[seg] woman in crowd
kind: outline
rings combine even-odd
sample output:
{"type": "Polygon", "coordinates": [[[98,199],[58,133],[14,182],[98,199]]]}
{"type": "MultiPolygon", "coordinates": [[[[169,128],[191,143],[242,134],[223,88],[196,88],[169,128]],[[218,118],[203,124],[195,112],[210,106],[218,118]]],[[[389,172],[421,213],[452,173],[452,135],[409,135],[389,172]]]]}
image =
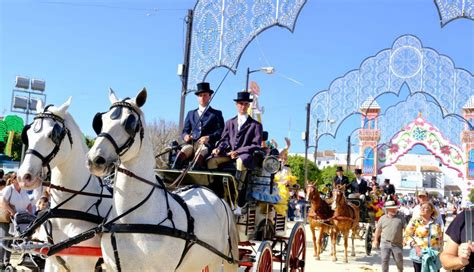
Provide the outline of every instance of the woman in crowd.
{"type": "MultiPolygon", "coordinates": [[[[6,207],[2,206],[0,208],[1,209],[2,217],[0,224],[0,237],[9,237],[10,219],[10,214],[6,207]]],[[[4,247],[0,246],[0,270],[3,271],[7,265],[9,265],[11,253],[3,248],[4,247]]],[[[3,189],[6,187],[7,183],[6,179],[0,178],[0,198],[3,194],[3,189]]],[[[6,174],[4,178],[10,178],[10,175],[6,174]]]]}
{"type": "MultiPolygon", "coordinates": [[[[16,214],[28,214],[32,215],[34,211],[32,203],[26,190],[21,189],[18,182],[16,176],[15,172],[10,179],[10,185],[7,185],[3,190],[3,194],[1,199],[0,197],[0,202],[2,206],[7,209],[10,214],[13,219],[16,214]]],[[[15,225],[10,223],[10,234],[15,234],[16,230],[13,226],[15,225]]]]}
{"type": "MultiPolygon", "coordinates": [[[[410,253],[410,258],[413,262],[414,272],[421,272],[422,266],[422,252],[440,252],[443,247],[443,233],[441,225],[435,222],[435,219],[438,215],[435,207],[431,202],[423,203],[420,208],[420,215],[411,219],[405,230],[405,243],[410,245],[412,249],[410,253]]],[[[439,265],[439,256],[435,255],[430,261],[430,263],[423,263],[423,264],[433,268],[433,265],[439,265]]],[[[440,271],[437,267],[436,270],[429,269],[429,271],[440,271]]]]}
{"type": "Polygon", "coordinates": [[[461,269],[470,272],[474,271],[474,244],[472,240],[474,227],[474,207],[466,209],[455,217],[455,218],[446,231],[447,236],[447,242],[444,251],[440,254],[441,263],[446,270],[461,269]]]}

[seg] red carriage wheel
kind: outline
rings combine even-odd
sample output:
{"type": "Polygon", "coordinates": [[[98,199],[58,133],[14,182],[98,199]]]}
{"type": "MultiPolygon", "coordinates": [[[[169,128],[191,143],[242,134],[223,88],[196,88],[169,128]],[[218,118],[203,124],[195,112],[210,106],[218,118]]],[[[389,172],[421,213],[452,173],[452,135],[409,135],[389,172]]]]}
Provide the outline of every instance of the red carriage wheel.
{"type": "Polygon", "coordinates": [[[269,241],[263,241],[260,246],[257,252],[255,266],[254,264],[252,272],[272,272],[273,263],[272,262],[272,257],[273,259],[271,245],[269,241]]]}
{"type": "Polygon", "coordinates": [[[294,226],[290,235],[286,253],[286,255],[284,271],[289,272],[303,272],[305,264],[306,242],[304,226],[301,222],[297,222],[294,226]]]}

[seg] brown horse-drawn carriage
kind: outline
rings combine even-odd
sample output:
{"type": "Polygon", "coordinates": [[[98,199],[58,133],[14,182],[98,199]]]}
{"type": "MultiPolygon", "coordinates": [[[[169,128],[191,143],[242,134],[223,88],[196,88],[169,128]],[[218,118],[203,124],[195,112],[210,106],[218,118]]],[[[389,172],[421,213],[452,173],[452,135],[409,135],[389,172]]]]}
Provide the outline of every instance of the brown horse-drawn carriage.
{"type": "Polygon", "coordinates": [[[320,255],[328,245],[330,237],[332,242],[331,255],[333,261],[337,260],[335,246],[344,237],[345,259],[347,263],[347,251],[349,232],[351,230],[352,248],[352,256],[355,256],[354,239],[357,237],[365,241],[365,246],[366,254],[370,255],[372,248],[372,242],[375,229],[375,222],[374,217],[369,214],[367,205],[365,201],[358,198],[346,198],[344,194],[344,186],[334,189],[332,198],[322,195],[315,186],[309,185],[307,189],[308,200],[310,201],[311,208],[308,214],[308,218],[313,239],[314,249],[316,259],[320,260],[320,255]],[[318,229],[318,235],[316,235],[316,229],[318,229]]]}

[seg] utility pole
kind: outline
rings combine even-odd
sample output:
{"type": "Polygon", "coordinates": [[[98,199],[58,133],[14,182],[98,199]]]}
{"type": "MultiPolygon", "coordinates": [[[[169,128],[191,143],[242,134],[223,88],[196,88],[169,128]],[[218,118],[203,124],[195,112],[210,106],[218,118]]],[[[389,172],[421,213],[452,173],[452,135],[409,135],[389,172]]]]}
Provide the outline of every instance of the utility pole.
{"type": "Polygon", "coordinates": [[[189,9],[186,19],[187,29],[186,34],[185,49],[183,70],[181,75],[182,85],[181,94],[179,122],[179,131],[183,130],[184,122],[184,118],[185,104],[188,86],[188,77],[190,58],[191,42],[192,36],[193,14],[193,10],[189,9]]]}
{"type": "Polygon", "coordinates": [[[345,171],[349,171],[350,170],[349,166],[350,168],[351,152],[351,136],[349,135],[347,139],[348,144],[347,149],[347,164],[346,168],[347,170],[345,171]]]}
{"type": "Polygon", "coordinates": [[[305,140],[305,150],[304,169],[304,181],[305,189],[307,186],[308,172],[308,168],[307,164],[308,158],[309,138],[309,134],[310,116],[310,103],[307,103],[306,108],[306,121],[305,140]]]}

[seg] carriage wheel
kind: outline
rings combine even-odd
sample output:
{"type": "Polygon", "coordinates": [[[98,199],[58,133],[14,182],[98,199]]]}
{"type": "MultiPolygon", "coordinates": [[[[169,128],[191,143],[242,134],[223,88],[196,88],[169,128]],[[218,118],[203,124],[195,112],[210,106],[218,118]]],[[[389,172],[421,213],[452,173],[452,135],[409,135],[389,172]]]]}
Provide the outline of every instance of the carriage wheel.
{"type": "Polygon", "coordinates": [[[258,249],[256,257],[256,261],[253,267],[252,271],[255,272],[271,272],[273,264],[272,261],[273,256],[272,255],[272,249],[271,245],[269,241],[263,241],[260,245],[259,249],[258,249]]]}
{"type": "Polygon", "coordinates": [[[304,225],[300,222],[295,224],[290,235],[286,253],[285,266],[283,271],[290,272],[304,271],[305,261],[306,245],[306,241],[304,229],[304,225]]]}
{"type": "Polygon", "coordinates": [[[372,248],[373,233],[373,229],[371,225],[369,225],[367,229],[366,235],[365,238],[365,243],[366,255],[369,256],[370,256],[372,248]]]}
{"type": "Polygon", "coordinates": [[[329,235],[325,233],[323,235],[323,240],[321,252],[326,250],[329,240],[329,235]]]}

